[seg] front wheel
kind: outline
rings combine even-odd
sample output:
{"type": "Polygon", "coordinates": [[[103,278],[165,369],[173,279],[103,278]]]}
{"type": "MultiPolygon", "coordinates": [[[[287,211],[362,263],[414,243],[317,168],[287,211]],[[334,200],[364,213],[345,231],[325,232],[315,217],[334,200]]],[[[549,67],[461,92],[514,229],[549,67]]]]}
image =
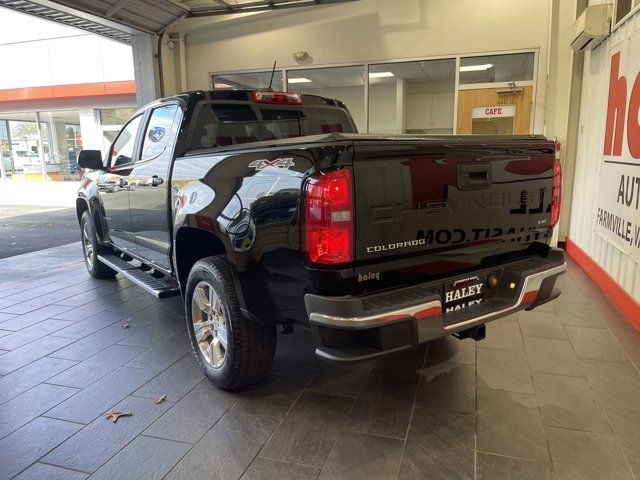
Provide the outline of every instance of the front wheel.
{"type": "Polygon", "coordinates": [[[186,287],[185,302],[187,326],[193,350],[202,370],[212,383],[224,390],[231,390],[254,383],[269,369],[274,359],[276,344],[276,327],[247,320],[241,313],[228,262],[220,257],[207,257],[196,262],[190,272],[186,287]]]}
{"type": "Polygon", "coordinates": [[[92,277],[100,279],[111,278],[116,275],[117,272],[101,262],[98,258],[98,254],[105,252],[105,247],[98,242],[92,216],[89,211],[85,211],[82,216],[80,224],[82,236],[82,246],[86,268],[92,277]]]}

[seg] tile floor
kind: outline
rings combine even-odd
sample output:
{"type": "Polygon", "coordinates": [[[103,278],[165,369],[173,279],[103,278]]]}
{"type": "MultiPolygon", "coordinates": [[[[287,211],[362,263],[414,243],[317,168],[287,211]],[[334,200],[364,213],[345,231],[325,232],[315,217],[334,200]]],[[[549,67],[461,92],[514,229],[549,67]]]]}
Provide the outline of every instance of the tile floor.
{"type": "Polygon", "coordinates": [[[158,301],[125,280],[97,281],[89,278],[80,263],[40,276],[0,284],[0,479],[168,478],[257,479],[595,479],[640,479],[640,337],[574,263],[559,282],[564,293],[559,300],[536,311],[514,315],[488,325],[485,341],[442,339],[409,354],[365,364],[338,366],[322,362],[313,355],[313,339],[302,330],[279,338],[277,361],[267,376],[251,389],[234,393],[221,392],[207,382],[195,365],[185,331],[179,299],[158,301]],[[134,412],[114,424],[104,417],[111,409],[134,412]],[[166,394],[164,404],[154,401],[166,394]]]}

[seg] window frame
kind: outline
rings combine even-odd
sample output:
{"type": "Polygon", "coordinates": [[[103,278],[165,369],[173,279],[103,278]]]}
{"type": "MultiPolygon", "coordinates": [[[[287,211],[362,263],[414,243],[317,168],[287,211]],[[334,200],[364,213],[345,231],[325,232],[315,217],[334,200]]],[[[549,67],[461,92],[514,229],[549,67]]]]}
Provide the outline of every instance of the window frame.
{"type": "MultiPolygon", "coordinates": [[[[143,159],[142,157],[144,141],[149,124],[154,111],[163,108],[171,106],[176,106],[176,111],[173,118],[172,126],[176,124],[176,115],[179,113],[182,118],[183,113],[178,101],[172,101],[151,107],[144,112],[144,117],[142,126],[142,134],[140,138],[139,152],[137,157],[132,164],[134,165],[147,163],[153,161],[166,152],[168,146],[161,152],[147,159],[143,159]]],[[[172,153],[175,148],[175,144],[171,149],[172,153]]]]}
{"type": "MultiPolygon", "coordinates": [[[[226,104],[245,104],[258,111],[265,110],[277,110],[279,105],[260,105],[256,104],[251,101],[219,100],[200,100],[194,107],[191,116],[191,123],[186,138],[186,143],[189,151],[211,150],[216,151],[222,149],[227,149],[234,146],[249,146],[260,141],[241,143],[234,143],[227,145],[219,145],[211,147],[194,148],[193,143],[194,139],[197,134],[196,129],[198,125],[198,121],[203,109],[208,105],[212,105],[217,104],[221,105],[226,104]]],[[[227,125],[238,124],[242,125],[253,124],[265,124],[266,122],[262,117],[262,113],[260,113],[259,118],[253,121],[229,122],[219,122],[220,125],[227,125]]],[[[357,131],[357,127],[348,110],[340,108],[344,115],[350,127],[357,131]]],[[[320,109],[334,110],[338,107],[319,105],[309,105],[309,107],[320,109]]],[[[220,120],[214,109],[213,114],[218,121],[220,120]]],[[[286,120],[268,120],[272,122],[284,121],[286,120]]],[[[298,136],[284,138],[300,138],[298,136]]]]}
{"type": "MultiPolygon", "coordinates": [[[[446,59],[452,59],[456,62],[454,107],[454,124],[453,135],[457,134],[458,91],[466,89],[481,88],[480,84],[470,84],[462,85],[458,82],[460,77],[459,70],[461,58],[480,57],[492,55],[505,55],[523,53],[534,53],[533,81],[517,82],[519,86],[532,86],[532,103],[535,108],[531,108],[529,131],[535,133],[536,110],[535,106],[538,93],[538,80],[540,53],[539,47],[508,50],[485,51],[470,53],[436,55],[430,56],[369,60],[327,64],[285,66],[277,68],[283,72],[283,85],[287,87],[289,75],[298,70],[321,69],[326,68],[352,66],[364,66],[365,77],[364,88],[364,130],[360,133],[370,133],[369,118],[369,69],[371,65],[394,63],[413,62],[446,59]]],[[[208,76],[210,89],[213,90],[214,75],[223,75],[265,72],[266,68],[256,68],[254,69],[246,69],[222,71],[209,71],[208,76]]],[[[504,85],[495,83],[490,85],[497,88],[510,86],[505,81],[504,85]]],[[[640,5],[632,9],[631,15],[640,5]]]]}
{"type": "Polygon", "coordinates": [[[618,8],[619,0],[615,0],[611,11],[612,15],[611,22],[611,34],[633,17],[636,13],[640,12],[640,0],[632,0],[630,11],[628,12],[616,22],[616,18],[618,14],[618,8]]]}
{"type": "Polygon", "coordinates": [[[141,139],[141,135],[140,135],[142,127],[145,123],[149,110],[145,110],[133,115],[123,126],[109,148],[107,166],[105,167],[111,171],[130,167],[135,164],[139,157],[140,153],[141,139]],[[113,155],[113,147],[123,133],[130,124],[140,117],[140,122],[136,134],[132,156],[132,161],[121,165],[112,165],[113,155]]]}

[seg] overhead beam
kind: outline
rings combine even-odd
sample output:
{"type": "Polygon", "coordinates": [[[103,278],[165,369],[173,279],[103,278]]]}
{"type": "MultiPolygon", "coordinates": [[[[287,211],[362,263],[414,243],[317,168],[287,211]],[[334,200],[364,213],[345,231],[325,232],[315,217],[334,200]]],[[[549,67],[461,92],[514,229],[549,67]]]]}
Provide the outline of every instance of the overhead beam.
{"type": "Polygon", "coordinates": [[[108,9],[106,10],[105,15],[107,17],[111,18],[114,14],[118,12],[123,8],[132,2],[134,0],[119,0],[118,2],[108,9]]]}
{"type": "Polygon", "coordinates": [[[223,0],[212,0],[221,6],[220,8],[203,8],[191,11],[186,17],[201,17],[217,15],[222,15],[232,13],[242,13],[266,11],[303,7],[344,3],[358,0],[306,0],[302,1],[296,0],[281,0],[280,2],[272,1],[266,3],[258,1],[236,5],[230,4],[223,0]]]}
{"type": "Polygon", "coordinates": [[[191,11],[191,9],[188,5],[181,3],[176,0],[160,0],[164,3],[180,9],[187,13],[191,11]]]}
{"type": "Polygon", "coordinates": [[[30,15],[67,25],[123,43],[130,44],[132,36],[142,33],[142,30],[106,18],[102,15],[98,15],[71,7],[57,1],[47,0],[32,0],[28,2],[21,0],[0,0],[0,6],[4,7],[30,15]]]}

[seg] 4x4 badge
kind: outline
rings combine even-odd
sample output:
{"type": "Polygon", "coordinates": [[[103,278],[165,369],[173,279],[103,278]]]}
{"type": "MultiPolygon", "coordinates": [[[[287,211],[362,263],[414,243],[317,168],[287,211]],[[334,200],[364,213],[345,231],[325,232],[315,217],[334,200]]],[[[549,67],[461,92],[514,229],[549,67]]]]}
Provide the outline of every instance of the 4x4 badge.
{"type": "Polygon", "coordinates": [[[278,159],[268,160],[264,159],[256,160],[252,162],[248,165],[249,168],[253,168],[257,171],[261,170],[268,167],[272,167],[288,169],[295,165],[293,158],[276,158],[278,159]]]}

